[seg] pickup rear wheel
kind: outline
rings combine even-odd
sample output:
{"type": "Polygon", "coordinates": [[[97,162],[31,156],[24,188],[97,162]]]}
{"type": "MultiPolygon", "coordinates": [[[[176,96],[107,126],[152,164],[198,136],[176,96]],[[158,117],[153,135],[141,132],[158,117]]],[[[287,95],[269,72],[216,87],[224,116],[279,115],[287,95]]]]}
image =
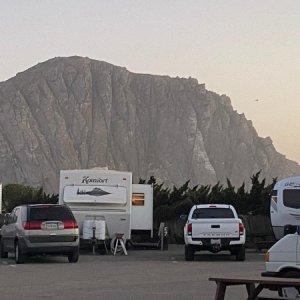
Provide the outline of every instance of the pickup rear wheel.
{"type": "Polygon", "coordinates": [[[194,252],[195,252],[193,248],[189,245],[185,245],[185,260],[188,261],[193,261],[194,259],[194,252]]]}
{"type": "Polygon", "coordinates": [[[241,247],[237,250],[236,255],[236,260],[239,261],[245,261],[245,247],[241,247]]]}

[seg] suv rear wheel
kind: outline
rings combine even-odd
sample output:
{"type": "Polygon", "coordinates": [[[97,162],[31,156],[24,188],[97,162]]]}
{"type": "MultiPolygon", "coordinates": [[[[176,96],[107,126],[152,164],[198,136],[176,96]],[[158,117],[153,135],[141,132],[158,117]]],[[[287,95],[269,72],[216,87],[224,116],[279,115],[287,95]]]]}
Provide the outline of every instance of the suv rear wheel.
{"type": "Polygon", "coordinates": [[[0,253],[1,258],[8,258],[8,252],[4,251],[4,248],[3,241],[1,238],[0,243],[0,251],[1,255],[0,253]]]}
{"type": "Polygon", "coordinates": [[[21,264],[25,262],[25,256],[22,252],[18,241],[16,241],[15,246],[15,258],[16,264],[21,264]]]}
{"type": "Polygon", "coordinates": [[[68,254],[68,259],[70,263],[74,263],[78,262],[79,256],[79,251],[78,249],[72,252],[73,253],[68,254]]]}

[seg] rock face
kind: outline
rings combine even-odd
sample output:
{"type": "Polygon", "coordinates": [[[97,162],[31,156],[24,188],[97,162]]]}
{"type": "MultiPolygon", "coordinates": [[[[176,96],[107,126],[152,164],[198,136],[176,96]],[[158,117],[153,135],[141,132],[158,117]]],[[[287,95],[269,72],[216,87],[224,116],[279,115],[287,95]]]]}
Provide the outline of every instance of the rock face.
{"type": "Polygon", "coordinates": [[[280,178],[300,173],[300,166],[276,151],[270,138],[260,138],[251,123],[245,116],[234,111],[227,96],[220,96],[207,90],[203,84],[198,84],[197,80],[130,73],[124,68],[82,57],[71,57],[67,58],[55,58],[35,66],[0,84],[0,161],[1,179],[3,183],[17,183],[43,186],[47,192],[58,193],[59,169],[93,168],[99,166],[106,166],[110,169],[132,171],[136,182],[139,178],[148,178],[152,175],[168,184],[181,185],[190,178],[192,185],[225,182],[228,177],[236,187],[248,181],[253,174],[262,169],[261,176],[269,181],[275,177],[280,178]]]}

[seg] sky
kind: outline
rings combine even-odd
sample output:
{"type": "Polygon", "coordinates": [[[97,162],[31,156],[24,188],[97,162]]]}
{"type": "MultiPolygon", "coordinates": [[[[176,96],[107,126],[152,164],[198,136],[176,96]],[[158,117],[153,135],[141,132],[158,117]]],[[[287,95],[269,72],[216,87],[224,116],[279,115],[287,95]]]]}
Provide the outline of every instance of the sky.
{"type": "Polygon", "coordinates": [[[271,137],[276,149],[287,157],[300,163],[300,33],[300,0],[294,0],[134,0],[0,0],[0,81],[4,81],[33,66],[54,57],[77,55],[108,62],[126,68],[131,72],[196,78],[201,83],[205,83],[207,89],[230,97],[234,109],[239,113],[244,113],[247,119],[252,121],[260,137],[271,137]]]}

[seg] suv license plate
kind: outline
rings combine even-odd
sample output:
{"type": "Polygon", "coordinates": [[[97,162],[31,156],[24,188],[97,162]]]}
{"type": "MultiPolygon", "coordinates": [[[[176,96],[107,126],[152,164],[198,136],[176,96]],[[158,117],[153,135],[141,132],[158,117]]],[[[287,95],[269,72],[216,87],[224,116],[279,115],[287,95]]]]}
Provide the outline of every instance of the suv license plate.
{"type": "Polygon", "coordinates": [[[212,245],[217,244],[221,244],[221,240],[219,239],[211,239],[211,243],[212,245]]]}
{"type": "Polygon", "coordinates": [[[52,230],[57,229],[58,229],[58,227],[57,223],[47,223],[46,225],[46,229],[52,230]]]}

